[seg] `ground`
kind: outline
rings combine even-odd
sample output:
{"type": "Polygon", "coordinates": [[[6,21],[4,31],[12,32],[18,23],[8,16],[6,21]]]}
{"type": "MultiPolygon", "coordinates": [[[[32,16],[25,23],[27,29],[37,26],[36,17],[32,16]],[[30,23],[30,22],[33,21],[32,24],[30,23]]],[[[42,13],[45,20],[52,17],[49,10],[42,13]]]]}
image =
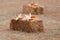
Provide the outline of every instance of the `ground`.
{"type": "Polygon", "coordinates": [[[45,6],[44,10],[44,14],[42,15],[36,16],[42,19],[43,21],[44,28],[44,32],[30,33],[21,32],[17,31],[10,31],[9,27],[10,21],[11,19],[16,17],[19,13],[22,13],[20,11],[22,10],[20,10],[23,4],[30,2],[32,2],[32,0],[0,0],[0,40],[60,40],[60,10],[59,12],[60,8],[60,3],[59,5],[60,1],[58,0],[59,1],[55,0],[47,0],[49,1],[43,0],[34,0],[35,2],[41,5],[44,5],[45,6]]]}

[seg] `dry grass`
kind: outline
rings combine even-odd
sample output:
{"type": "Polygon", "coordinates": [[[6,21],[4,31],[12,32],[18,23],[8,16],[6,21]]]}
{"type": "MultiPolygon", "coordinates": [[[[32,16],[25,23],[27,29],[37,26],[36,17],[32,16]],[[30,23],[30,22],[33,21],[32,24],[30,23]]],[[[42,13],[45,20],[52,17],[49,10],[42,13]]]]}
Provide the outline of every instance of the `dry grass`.
{"type": "MultiPolygon", "coordinates": [[[[44,15],[40,15],[40,17],[43,21],[44,26],[45,30],[44,28],[45,31],[44,32],[32,33],[28,33],[16,31],[10,31],[9,28],[10,19],[15,18],[13,17],[17,17],[16,16],[20,11],[21,6],[22,8],[22,4],[24,4],[28,2],[31,2],[32,0],[23,0],[25,1],[21,0],[0,0],[0,40],[60,40],[60,18],[59,20],[60,16],[60,10],[59,12],[60,8],[60,3],[59,5],[60,1],[58,0],[49,0],[47,1],[45,0],[46,1],[42,0],[38,1],[40,0],[34,0],[36,2],[41,5],[44,5],[45,7],[44,13],[46,13],[44,15]]],[[[38,15],[37,17],[39,17],[38,15]]]]}

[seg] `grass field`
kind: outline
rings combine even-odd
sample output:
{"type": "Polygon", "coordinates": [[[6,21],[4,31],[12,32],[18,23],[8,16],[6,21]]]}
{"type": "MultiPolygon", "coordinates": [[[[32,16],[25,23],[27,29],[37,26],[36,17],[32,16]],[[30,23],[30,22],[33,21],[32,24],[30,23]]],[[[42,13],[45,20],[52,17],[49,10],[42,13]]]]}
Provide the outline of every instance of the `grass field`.
{"type": "Polygon", "coordinates": [[[43,21],[44,28],[44,32],[32,33],[28,33],[16,31],[10,31],[9,26],[10,21],[11,19],[16,17],[21,11],[22,7],[23,4],[32,2],[32,0],[4,0],[0,0],[0,40],[60,40],[60,1],[58,0],[33,0],[35,2],[39,4],[44,6],[44,14],[43,15],[39,15],[40,17],[43,21]]]}

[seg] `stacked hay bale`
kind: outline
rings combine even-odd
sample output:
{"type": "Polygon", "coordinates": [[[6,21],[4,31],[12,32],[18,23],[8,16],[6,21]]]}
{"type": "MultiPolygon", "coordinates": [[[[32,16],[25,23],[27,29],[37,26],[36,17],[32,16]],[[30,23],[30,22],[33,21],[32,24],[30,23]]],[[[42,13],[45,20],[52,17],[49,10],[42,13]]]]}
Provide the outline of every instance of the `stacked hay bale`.
{"type": "Polygon", "coordinates": [[[32,14],[43,14],[43,8],[45,8],[33,2],[31,4],[27,4],[23,5],[22,13],[23,12],[25,14],[31,13],[32,14]]]}
{"type": "Polygon", "coordinates": [[[28,20],[22,20],[19,18],[18,20],[14,19],[11,20],[10,27],[11,30],[17,30],[27,32],[34,32],[43,31],[44,29],[43,25],[42,20],[32,20],[26,21],[28,20]]]}
{"type": "Polygon", "coordinates": [[[24,5],[23,7],[22,14],[17,17],[16,19],[12,19],[10,25],[10,29],[13,30],[17,30],[27,32],[33,32],[44,31],[44,29],[43,25],[42,20],[38,19],[40,20],[36,19],[35,15],[30,15],[33,14],[43,14],[43,7],[41,7],[38,5],[34,3],[32,3],[30,4],[24,5]]]}

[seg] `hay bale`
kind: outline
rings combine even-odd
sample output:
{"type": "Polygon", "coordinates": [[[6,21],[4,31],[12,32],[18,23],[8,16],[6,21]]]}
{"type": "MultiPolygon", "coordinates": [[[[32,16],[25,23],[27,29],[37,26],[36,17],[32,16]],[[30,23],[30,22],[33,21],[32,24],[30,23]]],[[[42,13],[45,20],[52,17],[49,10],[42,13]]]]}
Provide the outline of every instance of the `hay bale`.
{"type": "Polygon", "coordinates": [[[10,25],[10,29],[12,30],[16,30],[17,22],[15,19],[12,19],[10,25]]]}
{"type": "Polygon", "coordinates": [[[43,31],[44,29],[43,25],[42,20],[32,21],[23,20],[19,19],[18,20],[12,19],[10,25],[10,29],[15,30],[17,30],[27,32],[34,32],[43,31]]]}
{"type": "Polygon", "coordinates": [[[31,6],[31,4],[25,4],[24,6],[23,4],[22,12],[25,14],[31,13],[32,14],[43,14],[43,12],[44,8],[42,6],[38,5],[31,6]]]}

